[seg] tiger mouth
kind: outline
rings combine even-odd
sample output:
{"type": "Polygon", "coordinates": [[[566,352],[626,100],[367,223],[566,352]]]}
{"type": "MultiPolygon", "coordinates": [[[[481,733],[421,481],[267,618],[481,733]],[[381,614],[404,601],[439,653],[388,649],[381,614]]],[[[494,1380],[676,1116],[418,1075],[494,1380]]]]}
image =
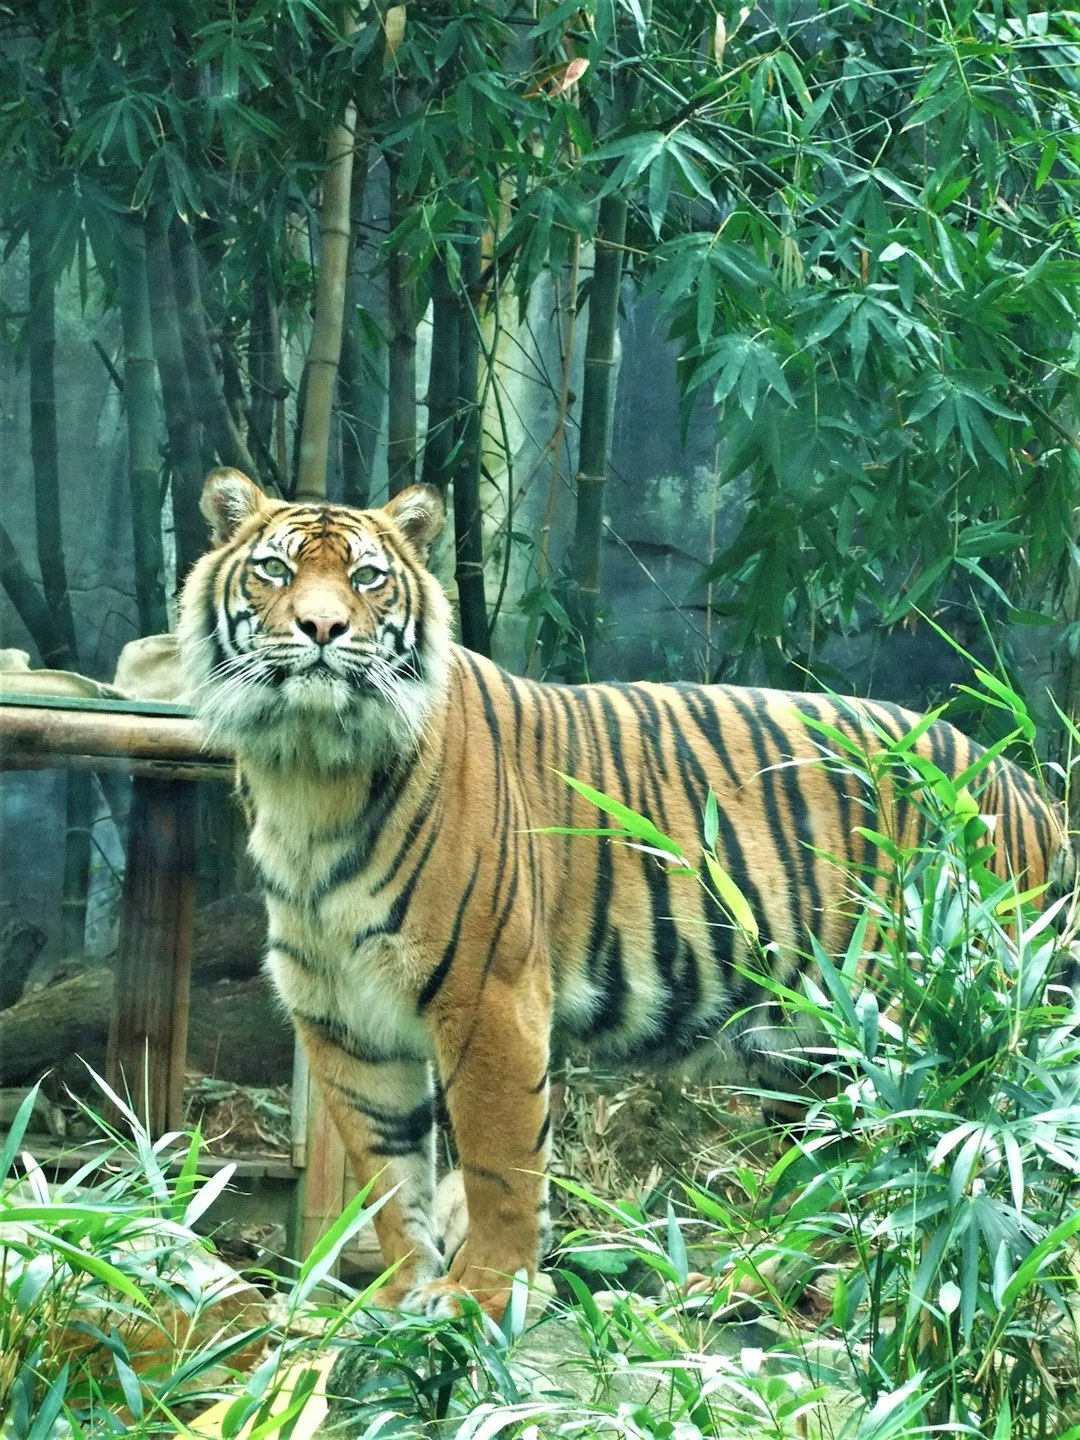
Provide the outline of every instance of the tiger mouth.
{"type": "Polygon", "coordinates": [[[327,687],[336,682],[345,685],[350,689],[365,694],[376,694],[376,687],[363,671],[350,666],[337,667],[330,664],[324,656],[316,656],[306,663],[279,663],[273,666],[265,677],[266,683],[275,690],[281,690],[289,681],[300,681],[312,685],[327,687]]]}

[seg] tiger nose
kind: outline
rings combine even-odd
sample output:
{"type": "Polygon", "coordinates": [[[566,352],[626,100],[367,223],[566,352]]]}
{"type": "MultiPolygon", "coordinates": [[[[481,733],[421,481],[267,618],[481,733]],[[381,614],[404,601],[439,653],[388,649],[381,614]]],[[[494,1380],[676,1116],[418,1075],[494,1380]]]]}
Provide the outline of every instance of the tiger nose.
{"type": "Polygon", "coordinates": [[[345,634],[349,628],[348,620],[340,614],[312,613],[297,617],[298,628],[310,639],[320,645],[325,645],[345,634]]]}

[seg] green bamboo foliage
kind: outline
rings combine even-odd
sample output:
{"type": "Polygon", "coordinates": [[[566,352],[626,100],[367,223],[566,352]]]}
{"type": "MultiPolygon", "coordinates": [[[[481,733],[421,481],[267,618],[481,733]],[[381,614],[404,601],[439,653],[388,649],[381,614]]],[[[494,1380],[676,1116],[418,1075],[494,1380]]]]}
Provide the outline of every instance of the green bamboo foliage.
{"type": "MultiPolygon", "coordinates": [[[[325,499],[333,401],[342,344],[343,322],[348,285],[351,229],[351,200],[357,106],[350,100],[341,121],[331,126],[327,141],[327,165],[323,180],[320,226],[320,254],[312,336],[307,362],[307,379],[296,492],[299,499],[325,499]]],[[[345,27],[346,35],[356,31],[354,16],[345,27]]]]}
{"type": "Polygon", "coordinates": [[[124,352],[124,395],[128,435],[129,477],[134,542],[135,580],[140,633],[145,635],[165,632],[168,628],[162,540],[155,375],[156,371],[150,312],[146,236],[143,222],[132,216],[121,225],[116,257],[124,352]]]}
{"type": "Polygon", "coordinates": [[[490,635],[484,586],[482,520],[480,486],[482,450],[482,411],[478,391],[479,367],[479,337],[473,305],[480,289],[481,265],[480,244],[478,239],[462,248],[459,300],[457,392],[452,477],[458,607],[462,644],[482,654],[490,655],[490,635]]]}

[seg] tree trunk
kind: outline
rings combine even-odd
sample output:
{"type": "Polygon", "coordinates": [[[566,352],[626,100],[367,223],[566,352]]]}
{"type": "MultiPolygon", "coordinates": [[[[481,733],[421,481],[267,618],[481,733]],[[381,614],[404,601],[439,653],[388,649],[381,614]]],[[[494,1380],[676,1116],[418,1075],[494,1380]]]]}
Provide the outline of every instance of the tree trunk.
{"type": "Polygon", "coordinates": [[[7,530],[0,523],[0,580],[15,610],[38,650],[43,664],[52,668],[64,668],[70,659],[69,648],[58,632],[53,617],[36,584],[25,567],[7,530]]]}
{"type": "Polygon", "coordinates": [[[349,272],[340,363],[338,374],[338,409],[340,420],[341,448],[342,496],[344,503],[364,509],[369,503],[375,444],[381,416],[381,387],[365,382],[365,344],[357,317],[362,276],[358,238],[362,221],[370,151],[370,132],[362,120],[358,125],[352,181],[349,272]]]}
{"type": "Polygon", "coordinates": [[[437,257],[433,288],[431,358],[427,393],[427,422],[422,471],[422,481],[445,494],[450,481],[461,380],[460,371],[462,360],[462,325],[471,326],[472,320],[467,311],[463,314],[462,298],[452,291],[444,257],[437,257]]]}
{"type": "MultiPolygon", "coordinates": [[[[300,445],[297,498],[325,500],[327,493],[327,470],[334,391],[341,351],[345,305],[348,286],[351,227],[351,189],[357,109],[354,101],[348,102],[342,122],[331,125],[327,141],[327,167],[323,178],[318,278],[312,336],[307,362],[308,380],[300,445]]],[[[358,28],[353,14],[344,21],[343,34],[347,37],[358,28]]]]}
{"type": "Polygon", "coordinates": [[[262,462],[280,491],[285,482],[286,470],[283,407],[289,393],[281,358],[280,328],[274,299],[266,275],[260,274],[254,279],[251,319],[249,329],[249,360],[250,394],[247,412],[248,420],[247,442],[252,455],[262,462]]]}
{"type": "MultiPolygon", "coordinates": [[[[0,996],[0,1084],[31,1080],[46,1069],[77,1052],[100,1065],[104,1060],[114,992],[114,973],[111,967],[91,966],[24,994],[6,990],[0,996]]],[[[259,976],[266,937],[265,908],[261,900],[247,894],[238,894],[196,910],[192,937],[194,982],[203,991],[196,1011],[206,1011],[223,981],[250,981],[259,976]]],[[[36,955],[37,940],[32,931],[26,936],[9,926],[0,936],[0,961],[16,953],[26,971],[36,955]]],[[[257,1048],[259,1037],[257,1033],[237,1038],[240,1049],[257,1048]]],[[[265,1013],[259,1012],[258,1024],[265,1024],[265,1013]]]]}
{"type": "Polygon", "coordinates": [[[215,452],[220,463],[238,468],[252,476],[257,473],[255,464],[230,412],[214,363],[211,342],[206,323],[206,309],[200,281],[198,257],[190,230],[183,222],[175,219],[170,228],[170,243],[180,327],[193,401],[208,431],[215,452]]]}
{"type": "MultiPolygon", "coordinates": [[[[590,675],[600,597],[600,568],[604,491],[610,460],[615,392],[618,309],[623,269],[628,201],[616,193],[601,200],[598,214],[583,377],[575,529],[571,555],[571,569],[576,591],[581,651],[572,664],[570,679],[585,681],[590,675]]],[[[613,131],[617,131],[632,113],[640,87],[640,71],[630,62],[616,71],[614,80],[613,131]]],[[[626,16],[618,26],[623,40],[634,49],[641,47],[636,28],[626,16]]],[[[643,0],[641,8],[646,25],[651,17],[651,0],[643,0]]]]}
{"type": "Polygon", "coordinates": [[[152,211],[147,224],[147,256],[150,285],[150,313],[153,342],[169,444],[176,551],[176,590],[206,546],[206,526],[199,510],[202,481],[207,468],[199,445],[199,427],[191,390],[178,316],[171,250],[168,239],[168,218],[160,205],[152,211]]]}
{"type": "Polygon", "coordinates": [[[134,542],[136,594],[141,635],[163,633],[169,629],[164,584],[154,356],[151,328],[145,228],[139,219],[130,219],[121,226],[117,260],[124,352],[124,395],[128,436],[129,476],[134,542]]]}
{"type": "MultiPolygon", "coordinates": [[[[49,237],[43,233],[40,216],[33,219],[29,229],[29,364],[31,451],[34,486],[37,549],[45,603],[60,642],[59,665],[77,669],[78,655],[71,599],[68,587],[62,531],[58,434],[55,388],[55,289],[47,258],[49,237]]],[[[93,815],[93,777],[89,773],[67,776],[64,863],[61,905],[61,944],[64,955],[80,953],[84,946],[86,910],[91,861],[91,827],[93,815]]]]}
{"type": "MultiPolygon", "coordinates": [[[[390,496],[394,495],[415,482],[417,448],[415,359],[417,318],[415,286],[408,276],[408,258],[396,248],[390,252],[387,263],[390,328],[388,391],[388,437],[387,450],[390,496]]],[[[394,163],[388,158],[390,177],[390,225],[394,230],[404,218],[408,208],[408,196],[401,194],[394,163]]]]}
{"type": "Polygon", "coordinates": [[[482,654],[490,655],[490,639],[484,585],[482,528],[479,490],[482,452],[482,414],[478,393],[479,341],[477,322],[473,307],[477,302],[481,269],[480,243],[476,240],[463,247],[459,309],[458,386],[453,483],[457,588],[462,644],[482,654]]]}
{"type": "Polygon", "coordinates": [[[576,478],[576,516],[571,567],[576,589],[581,647],[578,672],[570,677],[578,682],[589,679],[600,594],[600,554],[602,534],[604,488],[610,457],[614,402],[619,301],[628,206],[624,198],[608,195],[600,204],[595,243],[595,265],[589,297],[589,313],[583,375],[578,472],[576,478]]]}
{"type": "Polygon", "coordinates": [[[56,636],[51,661],[57,668],[75,668],[78,657],[71,601],[68,588],[62,532],[54,362],[55,354],[55,291],[46,256],[50,237],[44,233],[41,215],[33,217],[29,229],[29,295],[28,342],[31,448],[34,491],[37,551],[46,608],[50,613],[56,636]]]}
{"type": "Polygon", "coordinates": [[[28,1080],[76,1055],[100,1067],[103,1060],[114,984],[112,969],[94,966],[31,991],[0,1013],[0,1085],[28,1080]]]}

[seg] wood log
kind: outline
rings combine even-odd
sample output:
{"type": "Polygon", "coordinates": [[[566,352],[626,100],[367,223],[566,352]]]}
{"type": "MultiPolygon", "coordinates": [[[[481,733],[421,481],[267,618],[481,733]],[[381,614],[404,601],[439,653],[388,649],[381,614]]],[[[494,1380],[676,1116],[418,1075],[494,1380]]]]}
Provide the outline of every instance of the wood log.
{"type": "Polygon", "coordinates": [[[0,751],[9,767],[11,755],[45,756],[57,758],[64,756],[121,756],[136,760],[196,764],[209,767],[218,762],[224,780],[232,774],[228,755],[205,748],[202,728],[189,716],[181,714],[147,714],[119,710],[0,704],[0,751]]]}
{"type": "MultiPolygon", "coordinates": [[[[279,1019],[267,982],[259,980],[266,940],[266,913],[257,895],[238,894],[197,909],[193,930],[194,1025],[189,1055],[192,1065],[246,1084],[282,1083],[291,1073],[292,1040],[287,1021],[279,1019]]],[[[28,1082],[77,1054],[99,1069],[104,1063],[115,984],[112,966],[94,966],[64,975],[21,996],[0,1013],[0,1084],[28,1082]]],[[[79,1070],[65,1070],[65,1078],[79,1080],[79,1070]]]]}
{"type": "Polygon", "coordinates": [[[0,932],[0,1010],[12,1005],[21,995],[33,963],[46,941],[46,932],[36,925],[15,918],[8,921],[0,932]]]}
{"type": "Polygon", "coordinates": [[[247,979],[259,974],[265,949],[267,926],[264,902],[254,894],[237,893],[199,907],[195,913],[193,928],[193,974],[195,983],[201,987],[223,979],[247,979]]]}
{"type": "Polygon", "coordinates": [[[153,1135],[180,1127],[190,992],[194,900],[195,794],[185,782],[137,778],[133,785],[117,959],[117,1000],[110,1026],[106,1079],[119,1094],[126,1085],[135,1099],[137,1112],[146,1116],[153,1135]]]}
{"type": "Polygon", "coordinates": [[[241,1085],[269,1087],[289,1082],[292,1076],[294,1040],[293,1029],[277,1001],[268,982],[259,976],[246,979],[226,979],[198,990],[193,997],[189,1026],[187,1058],[190,1069],[241,1085]]]}
{"type": "Polygon", "coordinates": [[[29,992],[0,1014],[0,1085],[34,1078],[73,1056],[81,1056],[99,1069],[103,1059],[114,988],[114,974],[108,967],[87,968],[29,992]]]}
{"type": "MultiPolygon", "coordinates": [[[[287,1021],[279,1022],[267,983],[258,979],[265,944],[266,922],[262,901],[254,895],[237,894],[199,908],[193,924],[193,971],[197,995],[189,1056],[192,1064],[246,1084],[279,1082],[289,1078],[292,1040],[287,1021]],[[247,1004],[244,997],[254,994],[253,987],[264,992],[247,1004]]],[[[18,997],[0,1013],[0,1084],[29,1082],[78,1054],[100,1070],[104,1062],[115,985],[113,968],[102,966],[76,970],[18,997]]],[[[81,1085],[80,1067],[65,1068],[65,1077],[81,1085]]]]}

